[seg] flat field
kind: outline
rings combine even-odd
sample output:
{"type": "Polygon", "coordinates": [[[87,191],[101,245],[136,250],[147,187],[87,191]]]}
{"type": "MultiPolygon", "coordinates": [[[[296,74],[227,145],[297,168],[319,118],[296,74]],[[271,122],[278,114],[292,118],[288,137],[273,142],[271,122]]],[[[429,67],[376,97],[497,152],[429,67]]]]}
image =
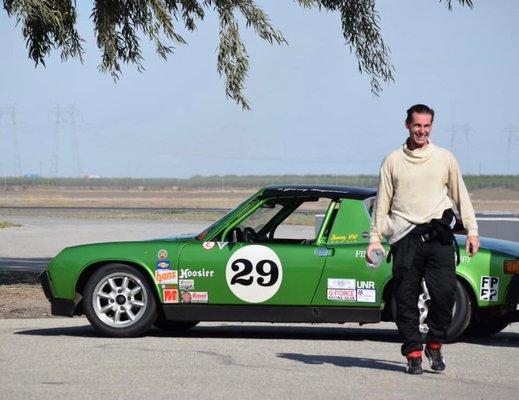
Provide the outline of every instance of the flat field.
{"type": "MultiPolygon", "coordinates": [[[[144,208],[193,209],[199,211],[203,209],[231,209],[253,194],[256,190],[248,189],[230,189],[226,190],[208,189],[153,189],[135,188],[127,189],[105,188],[95,188],[23,187],[0,188],[0,214],[2,213],[1,208],[24,207],[51,207],[112,208],[144,208]]],[[[470,194],[476,211],[504,211],[519,212],[519,190],[506,188],[486,188],[473,190],[470,194]]],[[[321,207],[315,203],[310,206],[313,210],[321,207]]]]}

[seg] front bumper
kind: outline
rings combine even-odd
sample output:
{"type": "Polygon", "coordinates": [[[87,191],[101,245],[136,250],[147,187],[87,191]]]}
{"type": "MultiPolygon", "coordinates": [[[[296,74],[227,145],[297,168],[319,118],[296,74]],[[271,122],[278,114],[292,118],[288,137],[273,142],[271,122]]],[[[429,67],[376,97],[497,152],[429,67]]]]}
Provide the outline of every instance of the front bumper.
{"type": "Polygon", "coordinates": [[[73,317],[75,308],[75,302],[72,300],[56,299],[53,295],[47,270],[44,270],[39,276],[40,281],[45,295],[51,304],[51,315],[73,317]]]}

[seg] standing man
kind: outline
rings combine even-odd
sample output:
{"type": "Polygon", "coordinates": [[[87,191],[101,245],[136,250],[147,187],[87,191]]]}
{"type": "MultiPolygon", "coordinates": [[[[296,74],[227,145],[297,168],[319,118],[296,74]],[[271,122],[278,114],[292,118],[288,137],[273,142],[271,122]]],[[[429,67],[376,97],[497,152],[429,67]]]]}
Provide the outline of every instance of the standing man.
{"type": "Polygon", "coordinates": [[[389,240],[393,257],[393,289],[396,300],[396,323],[403,340],[401,351],[408,361],[406,372],[412,374],[423,374],[421,366],[423,341],[419,328],[418,298],[421,292],[421,281],[425,278],[431,300],[427,321],[429,329],[426,339],[425,353],[434,371],[444,371],[445,365],[440,348],[447,338],[447,330],[451,321],[456,289],[455,256],[453,229],[457,220],[452,209],[454,203],[459,211],[464,228],[468,231],[466,250],[469,255],[477,254],[479,246],[478,229],[473,208],[456,160],[451,152],[431,143],[430,137],[435,112],[426,105],[418,104],[407,110],[405,126],[410,135],[402,147],[390,153],[382,162],[370,236],[366,257],[370,263],[373,250],[384,250],[381,241],[384,236],[389,240]]]}

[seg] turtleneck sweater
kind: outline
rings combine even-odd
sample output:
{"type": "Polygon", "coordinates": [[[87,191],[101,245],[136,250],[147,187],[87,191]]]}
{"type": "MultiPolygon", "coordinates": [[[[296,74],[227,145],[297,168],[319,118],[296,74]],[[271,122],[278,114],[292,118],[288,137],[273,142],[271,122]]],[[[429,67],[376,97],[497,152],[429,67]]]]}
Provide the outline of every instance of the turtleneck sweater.
{"type": "Polygon", "coordinates": [[[444,210],[451,208],[455,204],[468,235],[478,236],[478,228],[473,208],[456,160],[451,152],[430,142],[426,146],[412,150],[408,148],[406,143],[400,148],[390,153],[383,161],[381,166],[377,196],[375,202],[370,237],[370,242],[381,241],[382,237],[387,237],[391,243],[404,236],[412,229],[412,225],[418,225],[427,223],[434,219],[441,218],[444,210]]]}

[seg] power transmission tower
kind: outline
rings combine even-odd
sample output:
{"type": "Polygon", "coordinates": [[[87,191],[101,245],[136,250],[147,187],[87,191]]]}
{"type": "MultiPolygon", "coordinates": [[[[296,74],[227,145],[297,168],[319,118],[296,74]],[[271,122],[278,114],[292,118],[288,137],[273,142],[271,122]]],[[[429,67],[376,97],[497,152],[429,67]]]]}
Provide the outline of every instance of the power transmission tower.
{"type": "Polygon", "coordinates": [[[73,171],[76,176],[81,176],[82,171],[78,147],[76,128],[76,117],[74,104],[73,106],[72,104],[69,110],[62,110],[58,103],[55,108],[51,113],[55,114],[55,123],[53,151],[51,162],[51,175],[57,176],[59,171],[60,142],[61,138],[62,124],[65,123],[70,125],[70,133],[72,152],[73,171]]]}
{"type": "Polygon", "coordinates": [[[55,123],[54,140],[53,151],[52,155],[51,162],[50,174],[53,176],[57,176],[59,169],[59,155],[60,135],[60,131],[61,111],[57,103],[55,110],[50,112],[55,114],[55,123]]]}
{"type": "Polygon", "coordinates": [[[74,105],[71,105],[70,110],[71,137],[72,141],[72,149],[73,163],[74,173],[77,177],[82,175],[82,170],[79,151],[78,150],[78,145],[76,128],[75,107],[74,105]]]}
{"type": "Polygon", "coordinates": [[[511,157],[512,151],[511,153],[513,142],[515,139],[519,140],[519,129],[511,124],[509,124],[503,131],[507,133],[508,133],[507,148],[507,169],[509,173],[510,171],[510,165],[511,157]]]}
{"type": "Polygon", "coordinates": [[[21,162],[20,151],[19,147],[17,126],[16,117],[16,105],[12,105],[7,111],[0,111],[0,122],[3,116],[9,116],[11,121],[11,129],[13,149],[14,165],[14,176],[21,176],[22,172],[21,171],[21,162]]]}
{"type": "Polygon", "coordinates": [[[451,133],[451,144],[450,148],[452,152],[454,149],[454,143],[456,135],[459,133],[459,128],[456,124],[452,124],[451,127],[452,128],[446,131],[451,133]]]}

